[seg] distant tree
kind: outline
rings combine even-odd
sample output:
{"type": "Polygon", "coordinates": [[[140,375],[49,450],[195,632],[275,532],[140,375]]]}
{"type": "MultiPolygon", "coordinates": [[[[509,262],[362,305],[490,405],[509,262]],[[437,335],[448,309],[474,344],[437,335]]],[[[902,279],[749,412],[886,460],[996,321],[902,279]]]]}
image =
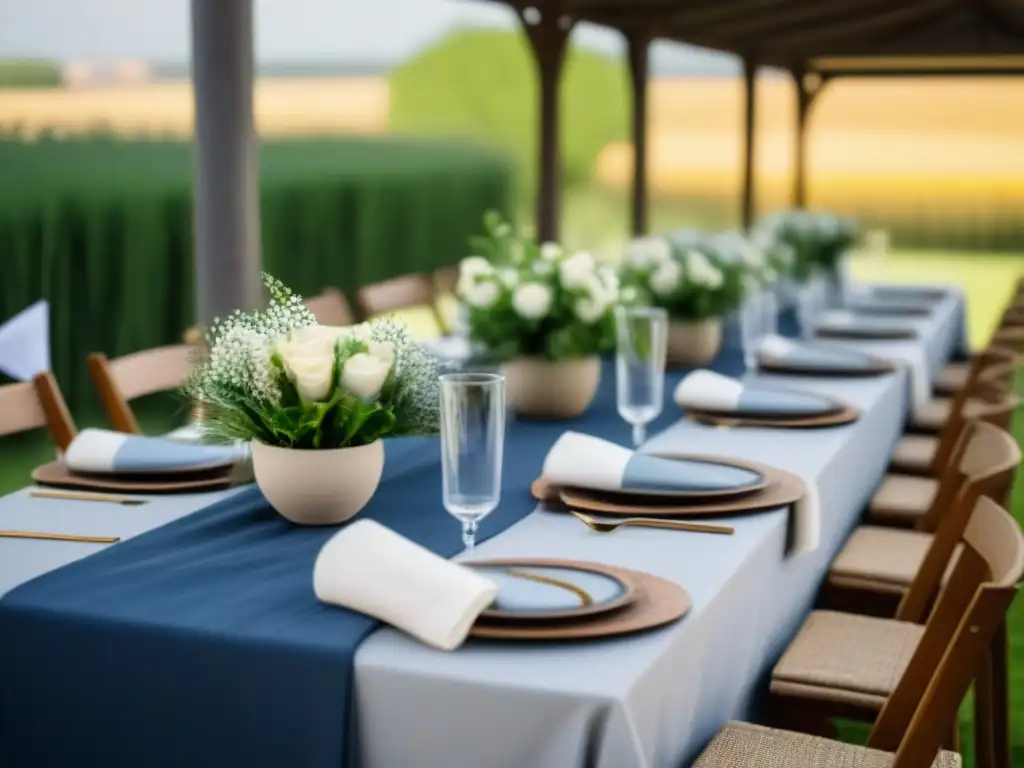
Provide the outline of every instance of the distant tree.
{"type": "MultiPolygon", "coordinates": [[[[396,132],[429,135],[465,136],[506,149],[516,156],[521,178],[531,189],[535,178],[538,102],[536,70],[524,36],[520,33],[488,30],[456,31],[395,69],[389,78],[390,96],[389,127],[396,132]]],[[[570,185],[590,180],[600,151],[609,143],[626,138],[628,103],[626,67],[604,55],[573,46],[567,54],[561,86],[561,139],[564,181],[570,185]]]]}
{"type": "Polygon", "coordinates": [[[0,60],[0,89],[11,88],[34,88],[57,87],[62,86],[62,73],[59,65],[53,62],[41,60],[0,60]]]}

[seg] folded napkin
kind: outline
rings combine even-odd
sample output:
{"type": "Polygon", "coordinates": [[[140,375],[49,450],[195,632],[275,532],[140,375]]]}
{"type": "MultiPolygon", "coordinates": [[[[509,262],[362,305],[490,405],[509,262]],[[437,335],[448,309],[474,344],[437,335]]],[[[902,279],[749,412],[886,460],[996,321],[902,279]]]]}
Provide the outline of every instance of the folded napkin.
{"type": "Polygon", "coordinates": [[[761,476],[753,471],[721,464],[660,458],[636,452],[605,440],[575,432],[566,432],[556,441],[544,461],[542,477],[553,485],[584,488],[594,490],[643,493],[658,492],[664,493],[679,492],[692,493],[721,491],[742,488],[757,483],[761,476]]]}
{"type": "Polygon", "coordinates": [[[781,416],[815,415],[836,411],[836,404],[832,400],[815,394],[790,391],[774,390],[742,383],[732,378],[707,370],[697,370],[687,375],[677,386],[674,393],[674,400],[681,408],[702,411],[737,413],[777,414],[781,416]]]}
{"type": "Polygon", "coordinates": [[[768,362],[793,364],[813,369],[824,369],[862,365],[870,361],[871,357],[856,351],[832,345],[812,345],[794,341],[777,335],[771,335],[763,338],[758,347],[759,358],[768,362]]]}
{"type": "Polygon", "coordinates": [[[498,596],[497,585],[464,566],[441,557],[372,520],[364,519],[350,524],[327,541],[318,554],[313,571],[313,591],[322,602],[354,610],[377,618],[441,650],[454,650],[463,643],[476,619],[498,596]]]}
{"type": "Polygon", "coordinates": [[[855,329],[860,328],[870,331],[887,332],[892,331],[896,332],[913,331],[912,327],[897,319],[888,318],[866,315],[859,315],[850,310],[831,310],[822,313],[815,324],[818,329],[855,329]]]}
{"type": "Polygon", "coordinates": [[[805,486],[804,496],[793,505],[788,547],[788,554],[795,555],[815,551],[820,544],[821,528],[821,508],[819,494],[815,484],[807,482],[805,486]]]}
{"type": "Polygon", "coordinates": [[[236,462],[245,457],[245,450],[238,446],[196,445],[164,438],[128,434],[100,429],[85,429],[76,436],[64,453],[64,462],[71,471],[101,474],[142,474],[175,471],[198,470],[236,462]]]}

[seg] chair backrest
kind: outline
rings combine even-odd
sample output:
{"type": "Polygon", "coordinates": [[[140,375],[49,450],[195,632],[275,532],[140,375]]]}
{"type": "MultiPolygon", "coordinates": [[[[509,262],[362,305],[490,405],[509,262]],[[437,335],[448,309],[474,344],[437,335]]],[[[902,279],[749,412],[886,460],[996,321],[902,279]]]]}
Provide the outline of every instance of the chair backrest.
{"type": "Polygon", "coordinates": [[[434,273],[434,283],[437,292],[441,294],[454,294],[459,280],[459,269],[455,266],[437,269],[434,273]]]}
{"type": "Polygon", "coordinates": [[[36,375],[32,381],[0,385],[0,436],[18,433],[46,426],[59,450],[64,451],[78,432],[55,377],[49,372],[43,372],[36,375]]]}
{"type": "Polygon", "coordinates": [[[1024,538],[1018,525],[1002,507],[987,497],[975,501],[963,538],[965,546],[948,586],[944,591],[929,619],[922,637],[901,678],[879,714],[868,741],[870,747],[897,753],[891,768],[917,768],[931,764],[946,738],[949,727],[997,629],[1004,620],[1024,570],[1024,538]]]}
{"type": "Polygon", "coordinates": [[[349,326],[355,324],[355,316],[344,293],[335,287],[328,287],[319,295],[306,299],[304,303],[313,314],[320,325],[333,326],[349,326]]]}
{"type": "Polygon", "coordinates": [[[957,392],[952,401],[949,415],[939,434],[939,440],[932,462],[931,468],[933,472],[942,472],[949,464],[951,454],[967,419],[967,406],[971,398],[986,397],[987,393],[986,385],[991,383],[991,378],[985,376],[989,370],[1016,363],[1017,357],[1013,350],[997,345],[991,345],[973,358],[965,385],[957,392]]]}
{"type": "Polygon", "coordinates": [[[987,497],[1004,504],[1017,467],[1022,462],[1020,449],[1012,435],[993,425],[976,421],[971,423],[957,466],[949,468],[948,472],[961,474],[963,479],[952,502],[936,523],[930,546],[910,587],[903,597],[897,610],[897,619],[920,623],[927,614],[928,608],[937,592],[955,549],[968,525],[979,497],[987,497]]]}
{"type": "Polygon", "coordinates": [[[196,346],[183,344],[149,349],[111,360],[101,353],[90,354],[87,359],[88,370],[112,425],[118,432],[141,433],[141,429],[129,403],[133,399],[153,393],[177,389],[184,385],[191,369],[193,357],[196,353],[196,346]]]}
{"type": "Polygon", "coordinates": [[[357,291],[357,304],[363,319],[400,309],[416,307],[426,307],[430,309],[439,328],[443,328],[444,323],[435,302],[437,292],[432,278],[419,274],[412,274],[365,286],[357,291]]]}

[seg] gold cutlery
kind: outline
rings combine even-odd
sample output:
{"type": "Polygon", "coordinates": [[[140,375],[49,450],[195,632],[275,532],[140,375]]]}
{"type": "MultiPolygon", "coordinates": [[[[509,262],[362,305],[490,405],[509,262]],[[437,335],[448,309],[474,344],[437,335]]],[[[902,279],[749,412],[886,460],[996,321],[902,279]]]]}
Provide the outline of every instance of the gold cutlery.
{"type": "Polygon", "coordinates": [[[686,531],[730,535],[734,533],[734,528],[730,526],[700,523],[693,523],[656,518],[632,517],[614,521],[601,521],[574,510],[568,510],[576,517],[594,531],[602,533],[612,532],[621,526],[635,526],[661,528],[686,531]]]}
{"type": "Polygon", "coordinates": [[[0,538],[10,538],[33,539],[63,541],[87,543],[108,544],[116,543],[120,541],[119,537],[82,536],[76,535],[20,531],[0,530],[0,538]]]}
{"type": "Polygon", "coordinates": [[[146,503],[145,499],[132,498],[123,496],[102,493],[62,490],[38,489],[30,492],[30,496],[38,498],[73,500],[102,502],[129,505],[141,505],[146,503]]]}

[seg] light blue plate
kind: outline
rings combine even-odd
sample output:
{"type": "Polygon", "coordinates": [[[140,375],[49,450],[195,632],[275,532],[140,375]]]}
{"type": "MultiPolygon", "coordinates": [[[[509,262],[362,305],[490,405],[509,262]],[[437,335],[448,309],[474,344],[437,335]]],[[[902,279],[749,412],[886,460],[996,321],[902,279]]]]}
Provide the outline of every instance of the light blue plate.
{"type": "Polygon", "coordinates": [[[630,602],[634,596],[633,588],[621,579],[605,572],[566,566],[544,566],[508,563],[496,564],[481,563],[467,565],[479,574],[497,584],[499,589],[498,596],[489,608],[482,613],[482,617],[509,620],[530,620],[579,617],[613,610],[630,602]]]}
{"type": "Polygon", "coordinates": [[[841,409],[841,405],[830,398],[817,394],[793,391],[777,390],[753,386],[744,388],[737,408],[729,411],[727,415],[744,416],[786,417],[795,418],[817,416],[833,413],[841,409]]]}

